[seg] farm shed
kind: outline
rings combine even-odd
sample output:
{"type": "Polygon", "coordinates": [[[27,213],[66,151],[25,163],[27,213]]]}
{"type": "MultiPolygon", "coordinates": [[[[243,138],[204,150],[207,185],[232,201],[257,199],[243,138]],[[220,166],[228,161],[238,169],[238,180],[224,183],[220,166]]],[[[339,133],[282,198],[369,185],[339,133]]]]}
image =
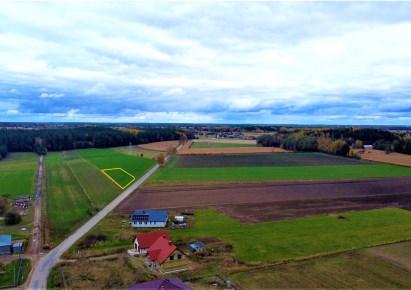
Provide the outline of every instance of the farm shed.
{"type": "Polygon", "coordinates": [[[167,223],[168,219],[168,212],[163,210],[137,210],[132,214],[131,221],[131,226],[134,227],[165,227],[167,223]]]}
{"type": "Polygon", "coordinates": [[[0,254],[10,254],[11,252],[12,243],[11,240],[11,235],[0,235],[0,254]]]}
{"type": "Polygon", "coordinates": [[[165,238],[170,241],[169,233],[168,235],[167,231],[162,230],[160,231],[145,233],[137,234],[134,240],[134,249],[136,254],[147,254],[148,249],[154,244],[157,239],[161,238],[165,238]]]}
{"type": "Polygon", "coordinates": [[[180,223],[184,222],[184,216],[176,216],[174,217],[175,221],[180,223]]]}
{"type": "Polygon", "coordinates": [[[176,277],[171,277],[169,278],[159,279],[146,282],[137,284],[128,287],[131,290],[165,290],[169,289],[178,290],[191,290],[191,288],[186,285],[183,281],[176,277]]]}
{"type": "Polygon", "coordinates": [[[206,245],[204,243],[197,241],[197,242],[190,244],[190,251],[194,253],[204,253],[206,249],[206,245]]]}
{"type": "Polygon", "coordinates": [[[161,237],[157,239],[153,245],[151,245],[147,252],[146,260],[145,265],[150,270],[158,269],[157,270],[162,273],[166,273],[170,270],[173,272],[182,271],[186,270],[189,266],[189,262],[187,256],[174,245],[170,240],[165,237],[161,237]]]}

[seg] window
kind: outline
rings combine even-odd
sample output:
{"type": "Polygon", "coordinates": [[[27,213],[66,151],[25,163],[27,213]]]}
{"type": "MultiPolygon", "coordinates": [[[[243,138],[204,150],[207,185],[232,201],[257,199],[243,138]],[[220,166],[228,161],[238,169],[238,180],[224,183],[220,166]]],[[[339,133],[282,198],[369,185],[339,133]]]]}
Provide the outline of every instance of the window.
{"type": "Polygon", "coordinates": [[[181,259],[183,257],[181,256],[183,255],[179,254],[177,255],[177,259],[181,259]]]}
{"type": "Polygon", "coordinates": [[[170,261],[173,261],[174,259],[174,255],[171,255],[170,257],[170,261]]]}

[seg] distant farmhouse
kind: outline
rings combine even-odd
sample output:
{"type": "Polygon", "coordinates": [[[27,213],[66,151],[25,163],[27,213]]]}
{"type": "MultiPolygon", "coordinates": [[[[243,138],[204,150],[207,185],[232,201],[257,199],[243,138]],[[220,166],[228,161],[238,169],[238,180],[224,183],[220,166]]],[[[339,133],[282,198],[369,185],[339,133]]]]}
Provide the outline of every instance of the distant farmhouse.
{"type": "Polygon", "coordinates": [[[165,227],[167,223],[168,219],[168,212],[163,210],[137,210],[132,214],[131,221],[131,226],[135,228],[144,227],[165,227]]]}
{"type": "Polygon", "coordinates": [[[190,290],[192,289],[183,282],[183,281],[176,277],[169,277],[171,278],[166,278],[154,280],[129,286],[130,290],[165,290],[169,289],[176,290],[190,290]]]}

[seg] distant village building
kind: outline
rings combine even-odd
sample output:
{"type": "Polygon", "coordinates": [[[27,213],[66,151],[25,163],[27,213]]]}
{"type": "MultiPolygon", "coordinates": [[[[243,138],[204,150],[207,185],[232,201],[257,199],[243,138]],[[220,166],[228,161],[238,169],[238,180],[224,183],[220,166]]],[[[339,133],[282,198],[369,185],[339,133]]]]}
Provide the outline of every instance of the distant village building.
{"type": "Polygon", "coordinates": [[[162,237],[168,240],[171,240],[167,231],[162,230],[160,231],[145,233],[137,234],[134,240],[134,246],[135,254],[147,254],[147,252],[150,247],[150,246],[154,244],[156,240],[162,237]]]}
{"type": "Polygon", "coordinates": [[[165,227],[167,223],[168,219],[168,212],[163,210],[137,210],[132,214],[131,221],[131,226],[136,228],[141,227],[165,227]]]}
{"type": "Polygon", "coordinates": [[[159,279],[146,282],[137,284],[130,286],[129,287],[130,290],[165,290],[169,289],[176,290],[190,290],[192,289],[183,282],[183,281],[176,277],[171,277],[169,278],[159,279]]]}
{"type": "Polygon", "coordinates": [[[364,145],[364,147],[363,145],[364,149],[372,149],[373,147],[373,145],[364,145]]]}

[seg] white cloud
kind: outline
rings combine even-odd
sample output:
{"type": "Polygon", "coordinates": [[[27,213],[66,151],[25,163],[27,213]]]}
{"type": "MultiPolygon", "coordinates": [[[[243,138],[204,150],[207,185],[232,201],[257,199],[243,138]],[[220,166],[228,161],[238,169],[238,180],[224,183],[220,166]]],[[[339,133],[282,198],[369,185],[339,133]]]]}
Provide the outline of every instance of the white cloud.
{"type": "Polygon", "coordinates": [[[39,97],[40,98],[60,98],[64,97],[64,94],[60,93],[41,93],[39,97]]]}
{"type": "Polygon", "coordinates": [[[184,94],[188,93],[184,90],[180,88],[173,88],[168,90],[167,89],[164,93],[163,91],[163,95],[168,96],[174,96],[174,97],[186,95],[184,94]]]}

